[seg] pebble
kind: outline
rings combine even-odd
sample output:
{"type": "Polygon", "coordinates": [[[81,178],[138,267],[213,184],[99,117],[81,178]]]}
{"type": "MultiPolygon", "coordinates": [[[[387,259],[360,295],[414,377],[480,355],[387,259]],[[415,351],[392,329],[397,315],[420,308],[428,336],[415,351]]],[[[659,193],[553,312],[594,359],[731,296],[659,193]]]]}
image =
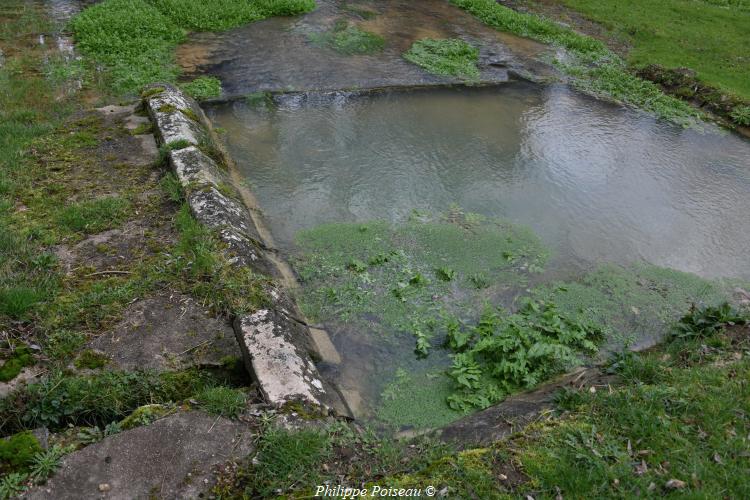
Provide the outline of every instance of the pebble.
{"type": "Polygon", "coordinates": [[[100,492],[107,492],[111,490],[111,486],[107,483],[102,483],[98,485],[98,488],[100,492]]]}

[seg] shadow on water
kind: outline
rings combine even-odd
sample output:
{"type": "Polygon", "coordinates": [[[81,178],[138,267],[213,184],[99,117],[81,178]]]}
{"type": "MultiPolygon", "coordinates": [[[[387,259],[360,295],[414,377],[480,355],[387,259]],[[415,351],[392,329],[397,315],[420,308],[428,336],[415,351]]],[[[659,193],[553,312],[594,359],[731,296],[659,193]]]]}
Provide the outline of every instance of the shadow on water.
{"type": "Polygon", "coordinates": [[[550,75],[552,70],[534,59],[547,49],[543,45],[488,28],[474,18],[443,0],[426,0],[415,2],[406,0],[358,1],[349,2],[318,0],[317,10],[300,17],[278,17],[265,20],[222,33],[193,33],[188,42],[178,48],[177,58],[188,78],[208,73],[222,79],[226,95],[235,96],[266,90],[326,90],[449,83],[457,79],[430,75],[401,57],[417,39],[459,37],[480,47],[481,83],[507,81],[508,73],[550,75]],[[385,50],[369,55],[344,55],[311,40],[316,35],[332,29],[339,19],[384,37],[385,50]]]}

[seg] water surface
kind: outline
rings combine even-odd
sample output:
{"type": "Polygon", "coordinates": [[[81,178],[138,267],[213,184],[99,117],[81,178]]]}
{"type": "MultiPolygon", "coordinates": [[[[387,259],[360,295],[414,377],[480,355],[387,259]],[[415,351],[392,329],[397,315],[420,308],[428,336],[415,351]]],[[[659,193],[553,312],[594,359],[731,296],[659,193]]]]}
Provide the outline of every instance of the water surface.
{"type": "Polygon", "coordinates": [[[637,260],[710,277],[750,277],[750,142],[727,133],[681,129],[643,114],[585,97],[561,85],[546,87],[518,84],[498,88],[385,93],[371,98],[350,96],[344,93],[282,98],[275,109],[255,108],[239,103],[211,110],[212,119],[227,131],[226,139],[231,152],[252,185],[279,247],[292,252],[295,232],[327,222],[379,219],[402,221],[415,209],[441,213],[453,204],[487,216],[500,216],[533,228],[552,249],[558,266],[587,266],[604,261],[626,264],[637,260]]]}

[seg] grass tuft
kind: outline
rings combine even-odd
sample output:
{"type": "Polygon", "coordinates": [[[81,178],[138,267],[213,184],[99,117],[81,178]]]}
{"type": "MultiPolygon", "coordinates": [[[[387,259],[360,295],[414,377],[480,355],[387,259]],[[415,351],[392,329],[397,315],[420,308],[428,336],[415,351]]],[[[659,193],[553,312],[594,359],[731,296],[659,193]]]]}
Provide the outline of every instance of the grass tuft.
{"type": "Polygon", "coordinates": [[[423,39],[415,42],[408,51],[404,53],[404,58],[409,61],[420,66],[429,72],[434,74],[460,77],[469,80],[475,80],[479,78],[479,72],[477,65],[479,50],[463,40],[457,39],[423,39]]]}
{"type": "Polygon", "coordinates": [[[105,197],[73,204],[63,208],[58,217],[58,222],[64,227],[72,231],[93,234],[119,226],[125,219],[128,214],[129,203],[124,199],[117,197],[105,197]]]}

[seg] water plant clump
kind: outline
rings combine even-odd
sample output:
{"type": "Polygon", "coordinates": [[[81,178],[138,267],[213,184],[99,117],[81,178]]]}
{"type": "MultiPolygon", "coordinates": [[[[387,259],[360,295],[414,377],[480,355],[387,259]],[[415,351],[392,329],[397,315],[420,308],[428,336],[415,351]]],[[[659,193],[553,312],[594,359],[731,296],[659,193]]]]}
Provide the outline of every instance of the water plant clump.
{"type": "Polygon", "coordinates": [[[215,77],[205,76],[201,76],[187,83],[181,85],[182,89],[194,98],[198,100],[202,100],[219,97],[222,92],[222,85],[220,80],[215,77]]]}
{"type": "Polygon", "coordinates": [[[720,282],[707,280],[691,274],[646,264],[637,264],[629,267],[607,264],[602,265],[575,281],[550,283],[537,286],[531,293],[538,299],[557,304],[560,310],[570,314],[581,314],[601,327],[610,343],[632,342],[642,340],[657,339],[666,334],[673,323],[679,318],[695,303],[707,305],[716,305],[728,300],[727,287],[720,282]]]}
{"type": "Polygon", "coordinates": [[[478,315],[484,301],[526,283],[530,274],[543,268],[548,253],[532,231],[503,220],[484,220],[480,217],[454,211],[439,217],[417,218],[396,226],[380,221],[361,223],[327,224],[299,233],[297,239],[301,252],[297,260],[297,266],[303,285],[301,303],[307,314],[316,320],[360,323],[383,334],[388,332],[414,334],[417,338],[419,350],[428,350],[427,340],[445,329],[448,319],[457,314],[463,317],[478,315]],[[488,286],[484,288],[475,287],[475,276],[481,274],[486,277],[488,286]]]}
{"type": "Polygon", "coordinates": [[[469,80],[477,80],[480,74],[477,65],[479,54],[479,50],[470,44],[460,39],[423,39],[415,42],[409,50],[403,55],[406,60],[418,65],[431,73],[440,75],[460,77],[469,80]]]}
{"type": "Polygon", "coordinates": [[[694,125],[700,114],[684,101],[664,94],[656,84],[642,79],[630,73],[625,63],[618,55],[611,51],[599,40],[583,35],[543,17],[534,14],[517,12],[492,0],[450,0],[453,4],[469,12],[491,27],[564,48],[567,56],[552,61],[572,79],[572,84],[582,90],[595,95],[616,100],[639,108],[684,126],[694,125]]]}
{"type": "Polygon", "coordinates": [[[327,32],[314,34],[310,37],[312,42],[321,45],[327,46],[340,53],[347,55],[354,55],[371,54],[381,51],[385,46],[385,41],[383,37],[375,33],[364,30],[355,25],[350,25],[344,20],[339,20],[335,24],[332,30],[327,32]]]}
{"type": "Polygon", "coordinates": [[[464,411],[474,408],[486,408],[503,399],[507,394],[532,387],[552,376],[581,363],[581,355],[594,354],[597,350],[596,342],[602,338],[602,332],[596,324],[584,318],[561,313],[553,303],[538,302],[527,299],[515,314],[508,314],[502,309],[489,309],[482,316],[476,326],[465,329],[456,328],[449,330],[448,345],[455,353],[449,374],[455,385],[455,390],[447,399],[451,408],[464,411]]]}

